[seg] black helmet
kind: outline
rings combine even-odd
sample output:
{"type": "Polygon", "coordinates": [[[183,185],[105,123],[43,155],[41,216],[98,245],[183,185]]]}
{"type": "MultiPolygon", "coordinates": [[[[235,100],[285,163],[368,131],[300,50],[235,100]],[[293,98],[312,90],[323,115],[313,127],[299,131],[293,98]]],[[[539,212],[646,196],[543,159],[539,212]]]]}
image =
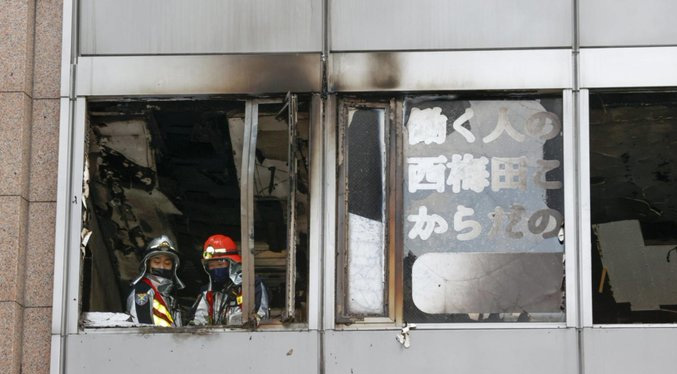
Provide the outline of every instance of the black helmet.
{"type": "Polygon", "coordinates": [[[165,235],[156,238],[151,241],[144,252],[144,255],[139,266],[139,274],[132,284],[136,284],[146,273],[148,260],[155,255],[163,254],[169,256],[173,259],[173,280],[177,289],[181,289],[185,287],[182,281],[177,277],[177,269],[180,263],[178,252],[174,243],[170,238],[165,235]]]}

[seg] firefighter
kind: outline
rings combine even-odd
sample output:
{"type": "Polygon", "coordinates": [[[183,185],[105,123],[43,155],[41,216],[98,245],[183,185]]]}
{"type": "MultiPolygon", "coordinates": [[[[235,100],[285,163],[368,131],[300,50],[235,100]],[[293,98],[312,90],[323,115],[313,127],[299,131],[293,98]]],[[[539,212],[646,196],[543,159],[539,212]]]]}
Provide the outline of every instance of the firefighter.
{"type": "Polygon", "coordinates": [[[140,274],[132,283],[132,290],[127,300],[127,312],[131,315],[134,322],[166,327],[177,327],[182,325],[179,307],[173,295],[174,290],[185,288],[183,284],[177,275],[177,269],[179,265],[178,253],[174,244],[165,234],[152,240],[147,247],[140,265],[140,274]]]}
{"type": "MultiPolygon", "coordinates": [[[[209,237],[204,244],[202,252],[202,260],[203,266],[209,277],[209,283],[206,290],[199,295],[193,307],[194,313],[191,324],[198,325],[242,325],[242,261],[235,242],[226,235],[217,234],[209,237]]],[[[257,323],[261,320],[269,318],[269,301],[266,287],[260,279],[255,277],[255,315],[257,323]]]]}

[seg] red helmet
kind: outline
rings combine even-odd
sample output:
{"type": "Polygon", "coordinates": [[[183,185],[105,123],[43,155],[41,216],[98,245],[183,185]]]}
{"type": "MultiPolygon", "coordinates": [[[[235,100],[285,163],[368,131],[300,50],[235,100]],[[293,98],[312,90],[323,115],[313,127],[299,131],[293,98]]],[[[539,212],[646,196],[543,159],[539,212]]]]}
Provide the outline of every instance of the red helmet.
{"type": "Polygon", "coordinates": [[[228,236],[219,234],[216,234],[209,237],[205,242],[203,248],[203,260],[206,260],[223,258],[232,260],[238,263],[241,263],[241,257],[237,249],[236,243],[228,236]]]}

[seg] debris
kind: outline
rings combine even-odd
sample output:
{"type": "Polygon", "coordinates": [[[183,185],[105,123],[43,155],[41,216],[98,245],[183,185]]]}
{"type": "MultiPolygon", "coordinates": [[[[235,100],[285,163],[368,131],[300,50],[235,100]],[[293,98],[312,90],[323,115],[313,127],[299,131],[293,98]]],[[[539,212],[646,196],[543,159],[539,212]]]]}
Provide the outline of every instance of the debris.
{"type": "Polygon", "coordinates": [[[127,327],[142,326],[142,324],[132,322],[130,314],[124,313],[95,312],[84,312],[82,315],[82,321],[85,326],[90,327],[127,327]]]}
{"type": "Polygon", "coordinates": [[[406,348],[410,348],[411,343],[410,336],[410,330],[415,329],[417,325],[405,322],[400,332],[401,333],[396,336],[396,340],[406,348]]]}

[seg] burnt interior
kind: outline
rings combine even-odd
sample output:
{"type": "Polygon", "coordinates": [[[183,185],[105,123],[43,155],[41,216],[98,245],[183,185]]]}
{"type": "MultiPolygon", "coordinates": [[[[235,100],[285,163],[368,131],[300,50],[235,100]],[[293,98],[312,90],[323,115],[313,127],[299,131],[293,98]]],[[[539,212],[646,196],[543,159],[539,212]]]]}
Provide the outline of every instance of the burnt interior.
{"type": "MultiPolygon", "coordinates": [[[[130,283],[138,273],[139,260],[148,242],[162,233],[177,242],[181,263],[177,274],[187,286],[177,294],[186,319],[196,297],[209,281],[200,261],[203,243],[211,235],[219,233],[232,237],[239,245],[241,238],[240,166],[242,161],[245,102],[241,100],[186,100],[169,101],[90,102],[88,106],[87,157],[89,176],[85,178],[85,194],[84,225],[92,234],[84,249],[82,311],[124,312],[130,283]]],[[[259,105],[259,129],[256,153],[254,225],[255,235],[255,271],[268,287],[272,319],[278,318],[285,306],[288,192],[287,183],[288,144],[287,113],[281,104],[259,105]]],[[[294,158],[299,164],[296,218],[297,254],[297,322],[305,319],[305,294],[307,274],[307,229],[306,206],[308,199],[308,110],[306,102],[301,102],[298,117],[297,153],[294,158]]]]}
{"type": "Polygon", "coordinates": [[[674,180],[677,170],[677,93],[672,92],[596,93],[590,95],[590,177],[592,237],[592,274],[593,318],[595,323],[648,323],[677,322],[677,305],[669,300],[677,300],[677,285],[657,288],[661,279],[669,279],[677,269],[677,260],[673,259],[674,267],[666,266],[670,260],[670,248],[677,245],[677,190],[674,180]],[[609,245],[595,233],[599,225],[623,221],[638,221],[644,246],[633,251],[646,251],[658,259],[643,263],[632,263],[634,254],[620,246],[609,245]],[[619,287],[639,286],[638,295],[659,292],[653,297],[657,305],[651,309],[618,299],[619,287]]]}

